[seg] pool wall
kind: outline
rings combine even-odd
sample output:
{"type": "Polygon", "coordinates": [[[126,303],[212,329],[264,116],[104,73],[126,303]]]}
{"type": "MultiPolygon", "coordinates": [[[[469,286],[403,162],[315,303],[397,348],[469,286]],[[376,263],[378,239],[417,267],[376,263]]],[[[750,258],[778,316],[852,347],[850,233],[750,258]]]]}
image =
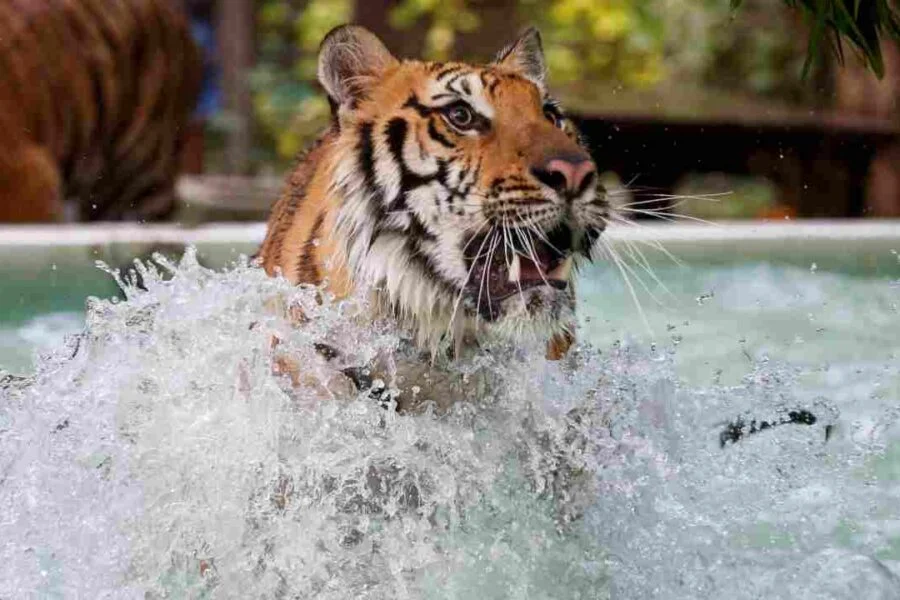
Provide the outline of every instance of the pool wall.
{"type": "MultiPolygon", "coordinates": [[[[847,221],[812,220],[784,222],[720,222],[712,224],[675,224],[639,221],[636,225],[611,227],[604,236],[611,242],[645,244],[647,260],[668,260],[665,254],[646,245],[659,244],[685,262],[732,262],[736,260],[772,260],[802,264],[811,259],[817,260],[819,268],[871,270],[883,262],[887,265],[900,249],[900,220],[867,220],[847,221]]],[[[180,253],[185,245],[196,245],[202,262],[215,267],[226,265],[242,254],[253,255],[265,235],[265,223],[215,223],[189,228],[175,225],[102,224],[46,226],[0,226],[0,270],[14,265],[19,269],[40,271],[51,266],[57,268],[90,265],[99,259],[113,266],[122,266],[153,251],[180,253]]]]}

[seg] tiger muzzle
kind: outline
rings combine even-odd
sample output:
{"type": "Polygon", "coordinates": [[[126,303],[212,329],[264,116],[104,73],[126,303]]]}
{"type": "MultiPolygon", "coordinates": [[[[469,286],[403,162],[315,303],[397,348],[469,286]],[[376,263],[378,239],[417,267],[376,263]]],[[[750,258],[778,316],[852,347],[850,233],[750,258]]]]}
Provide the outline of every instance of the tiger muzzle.
{"type": "Polygon", "coordinates": [[[478,250],[465,258],[467,268],[471,274],[464,290],[467,305],[488,321],[495,321],[501,314],[501,304],[507,299],[518,294],[524,298],[526,291],[545,286],[552,289],[563,291],[567,289],[573,264],[573,230],[566,224],[560,224],[552,230],[538,235],[531,229],[513,227],[472,240],[468,246],[478,250]]]}

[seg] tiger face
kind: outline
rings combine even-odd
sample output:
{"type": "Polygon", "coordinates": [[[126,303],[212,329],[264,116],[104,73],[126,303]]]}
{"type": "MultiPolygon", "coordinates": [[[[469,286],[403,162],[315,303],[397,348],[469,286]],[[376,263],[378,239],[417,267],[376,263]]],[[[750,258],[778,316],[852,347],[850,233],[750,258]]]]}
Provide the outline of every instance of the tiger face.
{"type": "Polygon", "coordinates": [[[516,336],[531,332],[550,337],[569,330],[574,320],[573,270],[580,258],[588,257],[604,226],[607,209],[594,164],[570,122],[545,91],[546,70],[538,32],[531,30],[502,52],[494,63],[480,66],[395,59],[374,35],[359,27],[344,26],[327,35],[320,52],[319,77],[335,110],[335,130],[328,152],[333,158],[327,185],[337,207],[333,225],[337,253],[354,286],[364,283],[378,288],[396,313],[413,319],[426,339],[450,333],[458,337],[487,328],[516,336]]]}

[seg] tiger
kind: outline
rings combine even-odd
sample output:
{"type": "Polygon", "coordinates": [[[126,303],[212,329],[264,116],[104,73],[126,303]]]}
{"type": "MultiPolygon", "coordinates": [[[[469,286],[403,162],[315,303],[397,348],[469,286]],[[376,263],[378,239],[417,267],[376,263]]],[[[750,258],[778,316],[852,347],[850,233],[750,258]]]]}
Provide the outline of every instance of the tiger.
{"type": "Polygon", "coordinates": [[[172,0],[7,0],[0,3],[0,124],[4,139],[0,147],[0,222],[26,222],[76,220],[159,220],[169,215],[175,207],[174,184],[182,141],[200,88],[202,66],[200,54],[194,43],[185,15],[172,0]],[[74,210],[67,210],[67,200],[73,200],[74,210]]]}
{"type": "Polygon", "coordinates": [[[361,26],[343,25],[322,39],[316,73],[332,108],[331,123],[289,172],[282,193],[273,205],[257,260],[269,275],[326,289],[335,299],[362,292],[370,294],[375,313],[399,319],[423,354],[459,356],[490,338],[546,342],[547,359],[561,360],[574,342],[576,296],[573,277],[581,261],[588,259],[605,227],[609,206],[586,143],[547,89],[547,67],[539,31],[529,27],[488,65],[396,59],[379,38],[361,26]]]}

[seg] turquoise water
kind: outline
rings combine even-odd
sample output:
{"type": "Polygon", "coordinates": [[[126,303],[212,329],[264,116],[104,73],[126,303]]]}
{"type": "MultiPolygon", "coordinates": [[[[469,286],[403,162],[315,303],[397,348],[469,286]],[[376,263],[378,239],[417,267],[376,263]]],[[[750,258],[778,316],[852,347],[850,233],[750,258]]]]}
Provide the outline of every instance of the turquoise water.
{"type": "MultiPolygon", "coordinates": [[[[321,381],[330,376],[310,349],[323,338],[364,362],[381,352],[402,359],[402,345],[389,324],[354,325],[355,304],[319,307],[301,292],[244,267],[226,272],[210,272],[191,261],[144,274],[147,292],[128,288],[128,302],[91,302],[87,315],[87,336],[77,346],[60,338],[84,328],[80,297],[0,324],[0,335],[22,340],[11,354],[0,342],[0,367],[36,372],[35,384],[0,391],[0,538],[0,598],[35,594],[92,597],[535,598],[898,598],[900,592],[900,261],[890,252],[855,257],[847,252],[741,263],[692,259],[687,268],[657,260],[652,267],[666,291],[642,273],[653,297],[636,282],[640,312],[620,274],[604,263],[587,270],[580,282],[582,344],[566,364],[545,362],[537,348],[493,348],[454,368],[493,383],[449,415],[396,416],[353,394],[323,401],[290,390],[270,372],[268,335],[275,330],[321,381]],[[293,331],[262,307],[276,294],[293,296],[317,316],[311,331],[293,331]],[[776,422],[797,409],[816,415],[814,425],[785,424],[721,446],[721,433],[737,419],[776,422]],[[47,356],[23,359],[22,347],[43,350],[47,356]]],[[[73,271],[71,279],[84,283],[96,276],[73,271]]]]}

